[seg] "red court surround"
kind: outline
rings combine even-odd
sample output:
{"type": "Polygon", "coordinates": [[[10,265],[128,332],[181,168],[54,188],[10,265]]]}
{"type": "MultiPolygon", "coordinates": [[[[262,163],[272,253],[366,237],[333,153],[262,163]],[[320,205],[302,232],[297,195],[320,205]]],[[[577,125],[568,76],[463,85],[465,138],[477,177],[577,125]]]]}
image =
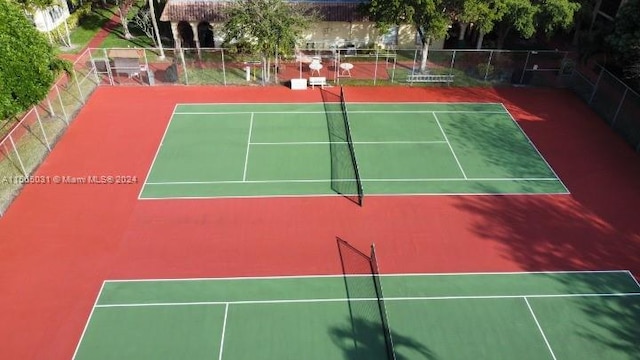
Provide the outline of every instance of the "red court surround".
{"type": "Polygon", "coordinates": [[[396,88],[345,88],[347,101],[503,102],[570,190],[572,195],[365,197],[362,209],[340,197],[260,199],[179,200],[137,200],[137,196],[176,103],[253,102],[321,102],[320,90],[293,91],[286,88],[138,87],[99,88],[38,171],[38,175],[57,176],[119,175],[138,176],[137,185],[91,185],[67,184],[27,185],[0,221],[0,331],[2,359],[31,360],[70,360],[103,280],[110,279],[208,277],[278,275],[333,274],[341,272],[335,237],[340,237],[363,249],[375,241],[383,273],[628,269],[640,275],[640,223],[637,210],[640,203],[640,158],[577,98],[567,91],[542,89],[396,88]]]}

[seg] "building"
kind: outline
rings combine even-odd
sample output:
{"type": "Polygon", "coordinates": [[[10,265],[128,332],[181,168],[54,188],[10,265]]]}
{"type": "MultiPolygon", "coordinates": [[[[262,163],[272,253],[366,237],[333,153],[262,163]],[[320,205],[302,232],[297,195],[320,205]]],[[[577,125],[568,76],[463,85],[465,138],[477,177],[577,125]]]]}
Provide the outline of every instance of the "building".
{"type": "Polygon", "coordinates": [[[69,32],[66,21],[70,17],[70,12],[66,1],[60,1],[58,4],[50,6],[45,9],[36,9],[28,15],[31,19],[36,27],[39,31],[48,35],[50,42],[54,43],[54,38],[62,41],[65,45],[70,46],[71,44],[69,32]],[[59,25],[64,25],[64,34],[59,31],[59,25]]]}
{"type": "MultiPolygon", "coordinates": [[[[376,46],[386,48],[411,48],[416,46],[416,32],[410,24],[392,28],[387,34],[380,34],[374,23],[368,20],[366,15],[360,13],[357,8],[361,0],[311,0],[307,2],[318,11],[322,20],[313,25],[303,36],[300,42],[301,46],[308,48],[321,49],[327,49],[333,47],[347,47],[351,46],[362,48],[376,46]]],[[[170,22],[173,38],[176,48],[209,48],[220,47],[225,39],[222,30],[224,21],[222,10],[229,1],[221,0],[168,0],[160,18],[161,21],[170,22]]]]}

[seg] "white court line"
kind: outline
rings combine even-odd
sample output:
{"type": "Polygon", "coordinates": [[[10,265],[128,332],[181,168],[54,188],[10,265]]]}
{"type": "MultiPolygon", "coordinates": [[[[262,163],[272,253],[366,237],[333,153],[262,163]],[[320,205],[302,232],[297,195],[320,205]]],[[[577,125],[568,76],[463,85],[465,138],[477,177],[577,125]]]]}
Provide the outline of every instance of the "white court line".
{"type": "Polygon", "coordinates": [[[220,347],[218,360],[222,359],[224,343],[226,327],[227,322],[228,314],[229,303],[226,303],[225,306],[224,318],[223,323],[221,338],[220,343],[220,347]]]}
{"type": "MultiPolygon", "coordinates": [[[[418,114],[427,113],[450,113],[454,114],[459,113],[473,113],[496,114],[505,114],[505,111],[480,111],[458,110],[349,110],[349,114],[356,113],[370,114],[375,113],[385,114],[408,113],[414,113],[418,114]]],[[[248,114],[252,113],[259,114],[316,114],[337,113],[341,113],[341,111],[223,111],[219,112],[179,112],[174,115],[225,115],[248,114]]],[[[201,119],[204,120],[216,120],[213,118],[201,119]]]]}
{"type": "MultiPolygon", "coordinates": [[[[234,184],[245,183],[249,184],[254,183],[262,184],[269,183],[317,183],[340,182],[350,182],[354,179],[337,179],[333,180],[329,179],[287,179],[283,180],[239,180],[217,181],[195,181],[173,182],[150,182],[146,185],[204,185],[227,184],[234,184]]],[[[432,182],[445,181],[449,182],[456,181],[542,181],[558,181],[558,178],[438,178],[416,179],[392,179],[361,179],[362,182],[432,182]]]]}
{"type": "MultiPolygon", "coordinates": [[[[441,144],[445,144],[447,141],[441,141],[438,140],[434,141],[357,141],[351,142],[356,145],[381,144],[441,144]]],[[[342,141],[343,142],[319,141],[311,142],[252,142],[251,145],[316,145],[339,144],[348,144],[348,142],[342,141]]]]}
{"type": "Polygon", "coordinates": [[[243,182],[246,181],[247,168],[248,162],[249,154],[251,143],[252,130],[254,117],[254,113],[252,111],[250,121],[250,125],[246,150],[246,154],[245,158],[243,176],[243,182]]]}
{"type": "Polygon", "coordinates": [[[73,354],[72,359],[75,359],[87,330],[95,310],[98,305],[98,302],[103,291],[106,282],[103,282],[100,288],[97,296],[94,302],[94,304],[91,310],[77,345],[73,354]]]}
{"type": "MultiPolygon", "coordinates": [[[[205,200],[228,199],[279,199],[292,198],[339,197],[344,197],[344,194],[330,193],[325,194],[310,194],[306,195],[294,194],[268,195],[236,195],[214,196],[178,196],[156,197],[146,197],[138,200],[142,201],[185,200],[205,200]]],[[[389,197],[409,197],[413,196],[417,197],[452,196],[486,196],[484,197],[523,196],[527,197],[534,196],[567,195],[571,194],[568,192],[537,193],[477,193],[473,192],[463,193],[450,193],[405,193],[383,194],[367,194],[367,198],[376,197],[380,198],[389,197]]],[[[356,196],[359,194],[346,194],[356,196]]]]}
{"type": "Polygon", "coordinates": [[[352,110],[348,113],[392,113],[390,114],[397,113],[455,113],[473,113],[494,114],[504,114],[504,111],[482,111],[460,110],[430,110],[432,111],[426,110],[352,110]]]}
{"type": "MultiPolygon", "coordinates": [[[[323,105],[325,101],[321,101],[317,102],[249,102],[245,103],[237,102],[215,103],[177,103],[176,106],[213,106],[213,107],[221,105],[238,105],[242,106],[251,105],[276,105],[274,106],[283,105],[323,105]]],[[[398,104],[403,105],[412,104],[443,105],[447,104],[460,105],[499,105],[502,103],[496,102],[425,102],[421,101],[415,102],[411,101],[405,102],[376,102],[370,101],[356,102],[350,101],[351,104],[379,104],[383,105],[390,104],[398,104]]]]}
{"type": "MultiPolygon", "coordinates": [[[[174,114],[176,115],[224,115],[247,114],[253,114],[251,113],[260,114],[314,114],[337,113],[341,113],[341,111],[280,111],[226,111],[222,112],[182,112],[174,114]]],[[[215,120],[215,118],[209,118],[207,119],[201,119],[204,120],[215,120]]],[[[263,120],[269,120],[268,119],[261,119],[263,120]]]]}
{"type": "Polygon", "coordinates": [[[173,120],[177,105],[175,105],[171,116],[168,122],[161,139],[159,145],[158,145],[153,159],[150,165],[146,176],[142,186],[138,195],[138,200],[140,200],[148,180],[157,158],[165,138],[168,132],[168,130],[173,120]]]}
{"type": "Polygon", "coordinates": [[[528,297],[524,297],[524,300],[537,326],[539,331],[542,336],[545,343],[551,355],[554,360],[558,360],[557,359],[554,353],[544,332],[527,298],[528,297]]]}
{"type": "MultiPolygon", "coordinates": [[[[332,302],[349,302],[372,301],[378,301],[378,298],[314,298],[310,299],[281,299],[259,300],[219,301],[179,302],[134,303],[124,303],[96,305],[97,308],[116,308],[139,307],[180,306],[225,305],[223,304],[238,305],[275,304],[323,303],[332,302]]],[[[558,294],[495,295],[477,296],[424,296],[402,297],[383,297],[384,302],[391,301],[431,301],[454,300],[494,300],[509,299],[532,298],[565,298],[588,297],[615,297],[640,296],[640,293],[602,293],[558,294]]]]}
{"type": "MultiPolygon", "coordinates": [[[[473,272],[451,273],[407,273],[379,274],[378,276],[382,278],[387,277],[411,277],[426,276],[430,277],[449,276],[473,276],[496,275],[543,275],[566,274],[585,274],[630,273],[630,270],[562,270],[560,271],[524,271],[502,272],[473,272]]],[[[248,280],[277,280],[329,278],[344,277],[344,274],[313,274],[311,275],[288,275],[266,276],[221,277],[195,278],[167,278],[145,279],[114,279],[104,281],[107,283],[139,282],[160,282],[191,281],[225,281],[248,280]]],[[[355,274],[348,277],[370,277],[370,274],[355,274]]]]}
{"type": "Polygon", "coordinates": [[[467,180],[468,179],[466,174],[454,150],[451,144],[448,139],[448,138],[441,125],[435,113],[436,112],[432,112],[433,117],[434,117],[439,128],[446,141],[455,160],[465,180],[467,180]]]}
{"type": "Polygon", "coordinates": [[[626,270],[626,271],[630,277],[631,277],[638,287],[640,290],[640,283],[636,277],[632,274],[630,270],[626,270]]]}
{"type": "Polygon", "coordinates": [[[504,104],[500,103],[504,110],[509,116],[513,123],[518,127],[529,143],[551,171],[558,180],[567,191],[568,194],[569,192],[567,187],[560,178],[553,168],[547,161],[546,159],[535,145],[533,142],[508,110],[504,104]]]}

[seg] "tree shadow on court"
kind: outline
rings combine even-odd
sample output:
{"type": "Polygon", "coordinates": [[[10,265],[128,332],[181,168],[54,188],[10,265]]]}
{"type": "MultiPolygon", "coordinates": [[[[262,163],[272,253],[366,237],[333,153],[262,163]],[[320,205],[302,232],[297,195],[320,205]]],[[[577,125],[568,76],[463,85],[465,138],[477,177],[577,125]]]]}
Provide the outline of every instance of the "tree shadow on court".
{"type": "MultiPolygon", "coordinates": [[[[599,214],[569,196],[511,196],[469,197],[461,198],[457,206],[480,217],[471,225],[474,232],[489,243],[499,243],[503,249],[503,257],[518,264],[525,271],[601,270],[630,269],[635,275],[639,274],[640,232],[637,225],[630,224],[620,219],[604,218],[599,214]]],[[[572,303],[579,308],[582,314],[574,329],[574,334],[600,347],[625,354],[630,358],[640,357],[640,296],[624,296],[620,297],[576,297],[571,299],[572,303]]],[[[568,293],[591,294],[608,294],[622,292],[639,292],[640,288],[634,287],[632,277],[626,279],[626,287],[618,281],[596,276],[568,277],[562,284],[568,293]]],[[[556,319],[560,321],[575,321],[572,319],[556,319]]]]}
{"type": "Polygon", "coordinates": [[[629,358],[638,358],[640,355],[640,300],[639,296],[629,296],[621,297],[613,297],[599,298],[595,301],[577,300],[582,310],[589,318],[589,328],[582,326],[578,329],[578,333],[585,339],[591,342],[598,343],[609,349],[617,350],[616,352],[625,354],[629,358]],[[595,333],[590,328],[595,328],[599,331],[595,333]]]}
{"type": "Polygon", "coordinates": [[[444,128],[448,138],[454,145],[457,154],[473,154],[481,159],[482,166],[462,163],[464,167],[471,167],[466,175],[477,178],[490,177],[521,178],[532,178],[553,177],[553,174],[544,161],[540,157],[524,135],[506,114],[494,113],[485,114],[475,113],[458,113],[454,114],[437,114],[440,122],[444,128]],[[480,118],[480,114],[487,119],[480,118]],[[455,121],[445,121],[451,119],[455,121]],[[500,175],[492,175],[496,173],[500,175]]]}
{"type": "MultiPolygon", "coordinates": [[[[501,89],[497,91],[521,126],[570,191],[570,195],[463,197],[456,199],[456,207],[474,216],[472,222],[467,225],[474,234],[492,246],[499,245],[504,258],[526,271],[582,270],[630,270],[635,276],[640,276],[640,223],[637,209],[640,202],[640,164],[638,156],[587,107],[575,96],[564,91],[535,89],[530,91],[501,89]]],[[[636,358],[640,353],[640,307],[637,296],[606,297],[599,301],[577,297],[573,300],[587,319],[588,329],[577,325],[577,333],[585,339],[636,358]]],[[[610,293],[619,291],[620,286],[614,282],[588,277],[584,279],[571,279],[564,283],[568,292],[591,293],[610,293]]]]}
{"type": "MultiPolygon", "coordinates": [[[[388,360],[389,358],[385,346],[385,337],[378,322],[359,317],[351,317],[348,321],[351,323],[352,327],[334,327],[329,330],[332,340],[344,353],[344,358],[351,360],[388,360]]],[[[414,338],[400,334],[392,330],[391,334],[395,351],[395,358],[398,360],[404,360],[409,359],[408,356],[399,353],[399,352],[417,354],[410,357],[412,359],[438,360],[439,358],[426,346],[414,338]]]]}

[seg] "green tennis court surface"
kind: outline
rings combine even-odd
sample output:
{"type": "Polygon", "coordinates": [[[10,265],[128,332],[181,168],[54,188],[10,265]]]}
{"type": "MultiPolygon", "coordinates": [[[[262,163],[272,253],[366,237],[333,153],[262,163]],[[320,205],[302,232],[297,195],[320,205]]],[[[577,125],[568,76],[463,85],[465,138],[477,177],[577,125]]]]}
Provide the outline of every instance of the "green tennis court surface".
{"type": "MultiPolygon", "coordinates": [[[[365,195],[408,194],[555,194],[569,192],[507,111],[502,104],[446,103],[348,103],[347,108],[355,154],[365,195]]],[[[332,111],[327,111],[323,103],[300,104],[185,104],[176,106],[140,194],[141,199],[170,198],[203,198],[214,197],[336,195],[331,186],[332,162],[345,162],[331,152],[327,123],[332,111]]]]}
{"type": "MultiPolygon", "coordinates": [[[[384,333],[380,326],[377,299],[356,296],[359,287],[367,287],[372,277],[361,276],[287,277],[266,278],[111,281],[104,283],[74,357],[78,360],[117,359],[188,359],[192,360],[289,359],[321,360],[332,359],[386,359],[384,333]]],[[[574,360],[595,359],[622,360],[640,358],[637,334],[640,327],[640,287],[630,273],[623,271],[603,272],[515,273],[489,274],[399,275],[381,277],[394,353],[397,359],[511,359],[551,359],[574,360]]]]}

